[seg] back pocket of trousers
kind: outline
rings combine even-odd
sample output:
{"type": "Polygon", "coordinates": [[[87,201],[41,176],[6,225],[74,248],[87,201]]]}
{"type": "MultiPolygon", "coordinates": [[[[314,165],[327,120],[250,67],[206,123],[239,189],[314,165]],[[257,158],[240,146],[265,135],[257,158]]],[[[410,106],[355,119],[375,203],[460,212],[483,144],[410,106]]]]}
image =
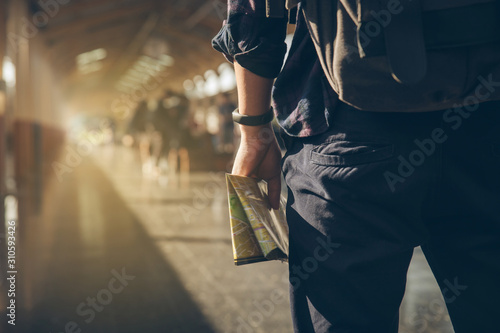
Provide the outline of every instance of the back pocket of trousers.
{"type": "Polygon", "coordinates": [[[370,163],[387,159],[393,156],[394,150],[393,145],[384,143],[363,142],[341,141],[332,141],[314,147],[311,152],[311,162],[315,164],[329,166],[351,166],[370,163]]]}

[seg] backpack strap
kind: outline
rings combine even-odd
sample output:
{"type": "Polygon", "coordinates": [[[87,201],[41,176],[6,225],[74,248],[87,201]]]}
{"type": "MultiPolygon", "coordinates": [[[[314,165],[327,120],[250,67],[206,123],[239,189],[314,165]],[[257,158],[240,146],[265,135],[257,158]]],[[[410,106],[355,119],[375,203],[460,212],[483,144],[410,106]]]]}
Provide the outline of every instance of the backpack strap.
{"type": "Polygon", "coordinates": [[[286,9],[289,10],[293,9],[293,8],[297,7],[297,6],[299,2],[299,0],[286,0],[286,9]]]}
{"type": "MultiPolygon", "coordinates": [[[[402,9],[401,13],[392,16],[392,21],[383,29],[386,47],[387,57],[393,78],[400,83],[407,84],[415,84],[422,80],[426,74],[427,68],[427,56],[422,24],[422,10],[420,0],[400,0],[402,9]]],[[[392,0],[381,0],[385,5],[392,0]]]]}
{"type": "Polygon", "coordinates": [[[298,4],[301,0],[266,0],[266,18],[281,18],[288,17],[288,24],[296,24],[297,8],[298,4]]]}
{"type": "Polygon", "coordinates": [[[266,0],[266,17],[271,18],[281,18],[285,17],[286,13],[286,7],[285,0],[266,0]]]}

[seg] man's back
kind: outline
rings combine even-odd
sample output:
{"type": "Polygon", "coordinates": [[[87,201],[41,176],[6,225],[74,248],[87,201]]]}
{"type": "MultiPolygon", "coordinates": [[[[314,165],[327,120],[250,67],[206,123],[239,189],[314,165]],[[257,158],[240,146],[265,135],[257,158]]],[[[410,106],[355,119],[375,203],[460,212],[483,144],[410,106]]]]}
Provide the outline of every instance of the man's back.
{"type": "MultiPolygon", "coordinates": [[[[273,92],[273,103],[288,151],[281,162],[288,189],[287,217],[290,233],[289,261],[292,315],[296,332],[319,332],[392,333],[398,331],[399,306],[404,293],[407,269],[415,246],[421,246],[440,286],[456,333],[491,332],[498,330],[496,318],[500,308],[495,300],[500,297],[500,213],[497,208],[500,201],[500,134],[498,130],[500,102],[494,101],[500,82],[498,75],[500,60],[498,43],[453,47],[446,50],[425,50],[425,76],[409,85],[399,83],[390,75],[403,82],[423,69],[406,71],[392,57],[394,50],[389,46],[386,51],[389,55],[364,57],[358,47],[359,30],[349,11],[346,1],[333,2],[338,26],[329,67],[316,50],[307,25],[315,22],[299,15],[293,43],[284,68],[278,76],[286,20],[263,18],[264,1],[240,0],[230,2],[228,23],[214,41],[216,47],[234,61],[238,86],[239,112],[246,117],[261,119],[268,109],[273,78],[278,75],[273,92]],[[350,45],[359,51],[349,53],[350,45]],[[449,101],[459,101],[447,108],[449,101]]],[[[258,126],[240,125],[242,140],[233,168],[233,174],[261,178],[268,181],[271,205],[275,205],[279,187],[280,155],[275,142],[269,136],[269,124],[259,123],[258,126]]],[[[379,31],[397,40],[398,34],[388,25],[379,31]]],[[[410,16],[408,22],[424,24],[424,20],[410,16]]],[[[330,18],[328,11],[319,11],[318,17],[330,18]]],[[[415,47],[410,39],[401,44],[415,47]]],[[[412,27],[403,24],[401,32],[412,27]]]]}

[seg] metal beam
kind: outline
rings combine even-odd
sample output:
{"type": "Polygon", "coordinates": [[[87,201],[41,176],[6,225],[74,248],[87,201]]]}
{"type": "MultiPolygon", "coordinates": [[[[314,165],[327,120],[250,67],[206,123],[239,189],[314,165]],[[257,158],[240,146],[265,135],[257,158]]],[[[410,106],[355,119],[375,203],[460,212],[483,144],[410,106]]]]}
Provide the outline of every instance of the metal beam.
{"type": "Polygon", "coordinates": [[[121,56],[116,62],[111,71],[108,71],[108,75],[115,75],[117,76],[123,73],[130,65],[133,61],[140,53],[142,47],[147,39],[151,34],[156,27],[159,21],[160,15],[155,12],[151,12],[141,28],[133,38],[127,47],[123,52],[121,56]]]}
{"type": "Polygon", "coordinates": [[[67,36],[87,30],[91,27],[107,23],[107,22],[118,19],[122,19],[126,17],[133,17],[146,12],[150,12],[154,9],[152,5],[152,0],[146,1],[130,6],[126,6],[117,9],[99,13],[99,14],[88,17],[83,17],[66,24],[55,27],[51,26],[50,23],[44,34],[49,40],[59,38],[62,36],[67,36]]]}

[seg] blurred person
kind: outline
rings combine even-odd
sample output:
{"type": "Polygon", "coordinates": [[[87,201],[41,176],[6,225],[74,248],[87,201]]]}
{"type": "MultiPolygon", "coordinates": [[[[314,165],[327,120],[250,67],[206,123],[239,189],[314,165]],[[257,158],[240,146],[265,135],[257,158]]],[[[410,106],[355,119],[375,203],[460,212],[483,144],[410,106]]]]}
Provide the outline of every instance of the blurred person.
{"type": "Polygon", "coordinates": [[[141,160],[142,164],[147,158],[147,154],[144,150],[149,150],[149,146],[145,137],[147,117],[147,112],[148,112],[146,99],[139,102],[134,111],[134,113],[129,123],[127,131],[130,135],[132,135],[139,148],[141,160]]]}
{"type": "Polygon", "coordinates": [[[166,173],[168,169],[168,162],[167,155],[170,149],[169,147],[169,143],[170,119],[167,105],[170,94],[166,91],[163,96],[157,101],[157,108],[154,121],[155,126],[160,134],[161,140],[161,144],[159,156],[158,161],[158,167],[160,174],[166,173]]]}
{"type": "Polygon", "coordinates": [[[221,93],[218,98],[219,120],[219,134],[218,136],[219,140],[217,147],[219,152],[224,153],[232,153],[234,149],[234,123],[232,119],[232,113],[236,107],[234,103],[232,102],[228,93],[221,93]]]}
{"type": "Polygon", "coordinates": [[[155,116],[157,104],[152,100],[143,100],[137,106],[133,116],[129,125],[129,131],[135,138],[135,140],[138,144],[142,168],[143,175],[148,177],[157,175],[158,171],[156,166],[158,158],[160,154],[161,144],[161,137],[155,125],[155,116]]]}
{"type": "Polygon", "coordinates": [[[149,155],[149,159],[147,162],[147,173],[151,176],[156,178],[159,174],[159,170],[158,165],[161,153],[162,147],[162,140],[161,127],[157,123],[159,104],[156,99],[152,98],[148,100],[148,116],[146,125],[146,129],[148,137],[150,144],[149,155]]]}
{"type": "Polygon", "coordinates": [[[290,236],[289,265],[292,316],[295,332],[389,333],[398,332],[399,307],[404,294],[407,270],[415,247],[420,245],[440,287],[456,333],[497,332],[500,294],[500,214],[497,208],[500,201],[500,131],[500,50],[498,34],[499,16],[495,1],[443,1],[423,2],[407,0],[385,2],[308,0],[299,2],[296,29],[288,58],[283,68],[287,19],[283,14],[266,18],[266,6],[277,2],[260,0],[233,0],[228,2],[228,18],[213,42],[214,47],[234,63],[237,81],[239,109],[234,120],[240,123],[241,141],[234,163],[232,174],[259,178],[267,181],[271,207],[279,208],[281,164],[288,188],[287,216],[290,236]],[[282,128],[287,152],[282,162],[279,147],[271,133],[271,94],[275,113],[282,128]],[[460,23],[475,12],[474,25],[465,25],[467,34],[460,35],[452,23],[460,15],[460,23]],[[422,8],[430,6],[442,14],[435,23],[429,14],[422,23],[422,8]],[[367,42],[364,28],[379,27],[379,34],[367,42]],[[444,46],[428,51],[429,39],[444,46]],[[423,23],[432,31],[424,36],[423,23]],[[459,45],[446,45],[451,39],[459,45]],[[382,17],[386,24],[380,27],[382,17]]]}
{"type": "Polygon", "coordinates": [[[161,128],[160,132],[162,136],[162,142],[161,156],[166,158],[166,164],[162,165],[162,169],[167,169],[170,175],[175,176],[175,175],[188,176],[190,168],[190,161],[188,147],[190,140],[190,130],[188,126],[189,116],[189,100],[182,94],[178,94],[172,91],[166,91],[162,99],[159,103],[155,124],[161,128]]]}
{"type": "Polygon", "coordinates": [[[213,152],[215,153],[219,152],[219,147],[221,130],[221,126],[219,110],[216,98],[214,97],[210,97],[205,99],[205,106],[206,104],[205,113],[205,124],[207,132],[210,136],[211,143],[213,152]]]}

